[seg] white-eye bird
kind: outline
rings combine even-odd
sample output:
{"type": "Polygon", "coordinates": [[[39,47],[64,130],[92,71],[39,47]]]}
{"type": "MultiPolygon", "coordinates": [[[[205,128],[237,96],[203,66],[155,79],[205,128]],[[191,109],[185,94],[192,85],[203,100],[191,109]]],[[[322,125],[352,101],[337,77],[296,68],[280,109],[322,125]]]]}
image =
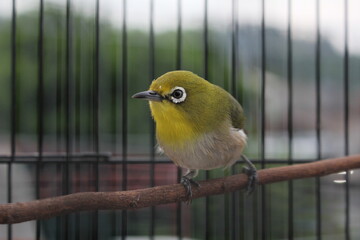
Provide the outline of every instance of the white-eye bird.
{"type": "MultiPolygon", "coordinates": [[[[229,167],[242,157],[243,150],[246,144],[247,137],[243,129],[245,119],[241,105],[226,91],[218,86],[214,85],[195,74],[189,71],[173,71],[164,74],[152,82],[148,91],[140,92],[132,96],[134,98],[144,99],[149,101],[152,115],[156,123],[156,135],[159,146],[168,157],[178,166],[187,169],[186,174],[181,178],[181,182],[187,190],[188,198],[192,196],[191,184],[199,185],[192,179],[197,176],[199,170],[206,170],[229,167]]],[[[249,193],[253,191],[256,181],[256,168],[244,155],[243,158],[247,165],[244,169],[249,177],[247,192],[249,193]]]]}

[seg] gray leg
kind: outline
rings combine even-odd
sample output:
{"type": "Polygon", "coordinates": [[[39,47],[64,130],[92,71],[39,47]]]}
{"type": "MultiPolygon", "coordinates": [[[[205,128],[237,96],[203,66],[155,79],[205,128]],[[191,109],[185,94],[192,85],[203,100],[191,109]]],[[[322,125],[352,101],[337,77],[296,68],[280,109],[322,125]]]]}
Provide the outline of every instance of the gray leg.
{"type": "Polygon", "coordinates": [[[252,193],[255,190],[257,181],[257,172],[256,168],[248,158],[244,155],[242,155],[242,159],[244,160],[247,165],[243,168],[243,172],[247,174],[248,176],[248,183],[247,187],[246,192],[248,195],[252,193]]]}
{"type": "Polygon", "coordinates": [[[191,169],[187,169],[187,171],[185,175],[183,176],[188,178],[190,179],[195,178],[198,174],[199,170],[191,169]]]}
{"type": "Polygon", "coordinates": [[[180,183],[185,187],[187,194],[187,198],[186,202],[187,204],[191,203],[192,197],[192,188],[191,184],[196,185],[194,186],[198,187],[200,186],[198,182],[197,182],[192,179],[198,175],[198,170],[190,169],[188,169],[186,174],[185,175],[181,177],[181,179],[180,183]]]}

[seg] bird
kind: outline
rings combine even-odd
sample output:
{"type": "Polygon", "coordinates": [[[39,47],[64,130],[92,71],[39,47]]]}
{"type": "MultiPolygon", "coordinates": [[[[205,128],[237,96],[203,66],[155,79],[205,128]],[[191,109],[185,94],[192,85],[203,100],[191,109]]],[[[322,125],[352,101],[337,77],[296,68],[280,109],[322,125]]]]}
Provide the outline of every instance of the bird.
{"type": "Polygon", "coordinates": [[[165,73],[151,82],[149,90],[136,93],[131,98],[149,100],[150,110],[156,126],[156,137],[159,150],[164,153],[179,167],[187,170],[181,178],[180,182],[185,188],[188,200],[192,198],[192,185],[200,187],[199,183],[194,180],[200,170],[210,170],[220,168],[226,169],[242,158],[246,164],[242,171],[248,175],[248,182],[246,190],[248,194],[254,191],[257,179],[257,170],[250,160],[242,153],[247,143],[247,136],[244,130],[245,118],[243,109],[239,103],[232,95],[222,88],[210,82],[190,71],[178,70],[165,73]]]}

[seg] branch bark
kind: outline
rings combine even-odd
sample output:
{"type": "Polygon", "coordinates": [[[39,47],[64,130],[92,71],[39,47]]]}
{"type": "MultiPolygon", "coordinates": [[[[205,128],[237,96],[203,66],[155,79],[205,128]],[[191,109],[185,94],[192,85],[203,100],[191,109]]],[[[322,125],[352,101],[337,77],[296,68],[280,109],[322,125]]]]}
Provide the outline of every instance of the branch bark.
{"type": "MultiPolygon", "coordinates": [[[[21,203],[16,203],[0,204],[0,224],[18,223],[38,219],[45,219],[60,215],[83,211],[106,210],[116,209],[121,210],[136,209],[182,201],[186,200],[186,195],[184,187],[180,184],[168,185],[136,190],[112,192],[84,192],[21,203]]],[[[272,183],[289,180],[327,175],[352,169],[360,168],[360,155],[351,156],[325,160],[315,162],[258,170],[258,183],[259,185],[272,183]]],[[[222,178],[212,179],[205,181],[200,181],[201,188],[193,187],[193,199],[236,191],[246,187],[248,177],[244,174],[238,174],[222,178]]]]}

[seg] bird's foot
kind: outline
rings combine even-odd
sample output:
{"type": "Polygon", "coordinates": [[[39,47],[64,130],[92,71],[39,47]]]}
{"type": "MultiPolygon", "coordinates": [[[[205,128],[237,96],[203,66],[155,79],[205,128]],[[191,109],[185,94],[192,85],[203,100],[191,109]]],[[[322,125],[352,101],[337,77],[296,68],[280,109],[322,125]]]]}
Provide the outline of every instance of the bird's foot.
{"type": "Polygon", "coordinates": [[[185,201],[188,206],[192,201],[192,184],[196,186],[196,187],[200,187],[200,184],[191,178],[190,178],[186,176],[182,176],[181,179],[180,183],[183,185],[186,191],[186,201],[185,201]]]}
{"type": "Polygon", "coordinates": [[[246,194],[249,195],[256,189],[257,177],[257,171],[255,167],[254,168],[247,166],[245,166],[242,171],[247,175],[248,175],[248,183],[246,189],[246,194]]]}

